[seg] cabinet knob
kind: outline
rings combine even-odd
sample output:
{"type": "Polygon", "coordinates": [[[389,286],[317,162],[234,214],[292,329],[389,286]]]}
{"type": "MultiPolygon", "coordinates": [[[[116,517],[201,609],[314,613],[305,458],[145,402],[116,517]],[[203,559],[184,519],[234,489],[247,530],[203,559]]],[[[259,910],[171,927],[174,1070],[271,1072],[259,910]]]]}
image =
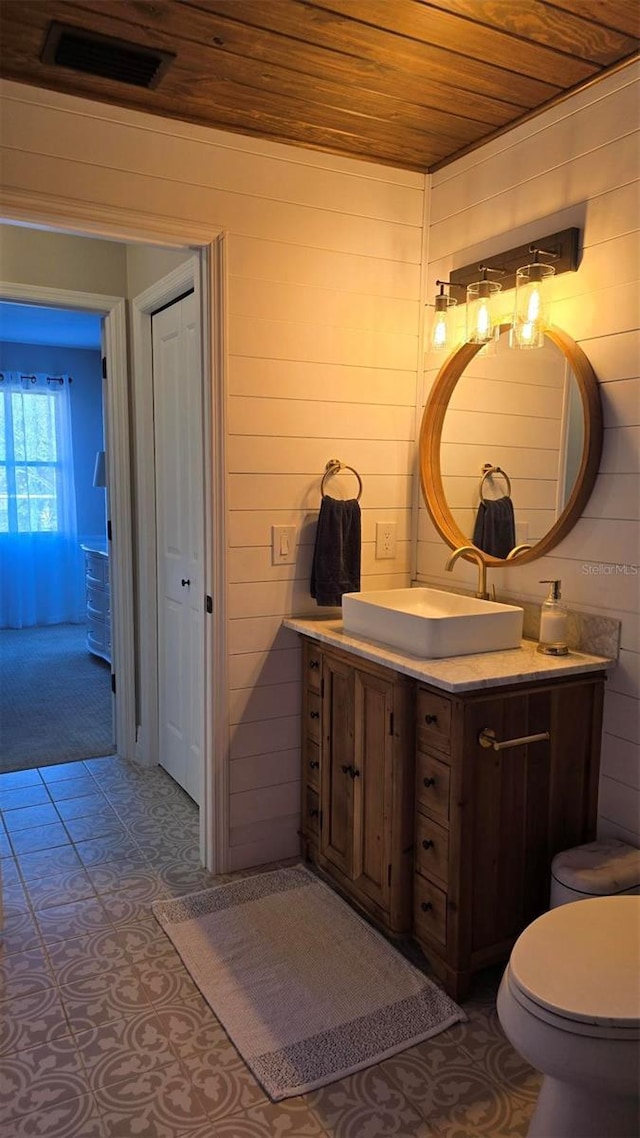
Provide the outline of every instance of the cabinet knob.
{"type": "Polygon", "coordinates": [[[319,817],[319,810],[317,809],[314,809],[310,810],[309,815],[312,818],[319,817]]]}
{"type": "Polygon", "coordinates": [[[347,765],[343,764],[341,768],[343,773],[351,775],[353,775],[353,768],[351,765],[347,765]]]}
{"type": "Polygon", "coordinates": [[[425,723],[428,725],[432,725],[437,723],[437,714],[425,714],[425,723]]]}
{"type": "Polygon", "coordinates": [[[309,662],[309,668],[312,669],[316,669],[316,671],[319,667],[319,660],[317,659],[311,659],[309,662]]]}
{"type": "Polygon", "coordinates": [[[181,582],[182,587],[185,587],[190,586],[192,580],[183,578],[182,577],[181,582]]]}
{"type": "Polygon", "coordinates": [[[429,788],[435,785],[436,781],[434,777],[425,777],[423,780],[423,784],[425,788],[429,788]]]}
{"type": "Polygon", "coordinates": [[[434,841],[430,839],[425,839],[422,841],[422,845],[423,849],[427,850],[433,847],[434,845],[434,841]]]}
{"type": "Polygon", "coordinates": [[[312,769],[318,769],[320,764],[318,760],[310,760],[309,763],[309,767],[312,769]]]}
{"type": "Polygon", "coordinates": [[[319,715],[320,715],[319,711],[311,711],[310,714],[310,718],[313,719],[319,719],[319,715]]]}
{"type": "Polygon", "coordinates": [[[421,904],[421,908],[423,912],[427,912],[431,910],[432,910],[433,906],[431,902],[427,902],[423,901],[421,904]]]}

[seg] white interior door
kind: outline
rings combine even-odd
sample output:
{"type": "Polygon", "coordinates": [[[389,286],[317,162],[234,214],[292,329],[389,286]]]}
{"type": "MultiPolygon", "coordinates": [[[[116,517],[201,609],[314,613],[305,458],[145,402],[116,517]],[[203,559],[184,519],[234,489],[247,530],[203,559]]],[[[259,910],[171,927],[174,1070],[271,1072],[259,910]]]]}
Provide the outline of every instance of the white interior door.
{"type": "Polygon", "coordinates": [[[198,804],[202,795],[204,710],[203,702],[204,638],[203,410],[199,314],[193,292],[153,315],[152,323],[157,542],[159,762],[198,804]]]}

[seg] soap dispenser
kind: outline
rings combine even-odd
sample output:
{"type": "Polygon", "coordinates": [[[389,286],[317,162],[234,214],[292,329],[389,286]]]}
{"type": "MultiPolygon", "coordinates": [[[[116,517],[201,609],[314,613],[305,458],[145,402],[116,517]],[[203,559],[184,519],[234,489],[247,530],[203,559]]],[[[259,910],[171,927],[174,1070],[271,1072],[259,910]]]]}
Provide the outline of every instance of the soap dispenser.
{"type": "Polygon", "coordinates": [[[568,648],[566,643],[567,611],[565,607],[561,602],[561,580],[545,580],[540,582],[550,585],[549,594],[541,606],[539,641],[537,651],[549,655],[559,656],[568,654],[568,648]]]}

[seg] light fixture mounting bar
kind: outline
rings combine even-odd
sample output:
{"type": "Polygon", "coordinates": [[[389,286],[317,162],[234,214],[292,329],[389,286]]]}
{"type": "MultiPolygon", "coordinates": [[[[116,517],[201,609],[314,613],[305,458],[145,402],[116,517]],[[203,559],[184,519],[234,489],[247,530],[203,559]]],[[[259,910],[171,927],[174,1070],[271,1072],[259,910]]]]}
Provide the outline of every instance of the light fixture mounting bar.
{"type": "Polygon", "coordinates": [[[580,229],[575,226],[556,233],[537,238],[523,245],[482,258],[472,264],[451,271],[449,278],[451,284],[464,287],[481,279],[480,264],[488,269],[494,267],[505,271],[498,278],[502,287],[502,292],[514,287],[517,269],[533,262],[535,257],[533,250],[540,250],[543,258],[543,263],[552,265],[556,275],[569,271],[576,271],[579,263],[579,251],[580,229]],[[543,254],[554,254],[551,258],[543,254]]]}

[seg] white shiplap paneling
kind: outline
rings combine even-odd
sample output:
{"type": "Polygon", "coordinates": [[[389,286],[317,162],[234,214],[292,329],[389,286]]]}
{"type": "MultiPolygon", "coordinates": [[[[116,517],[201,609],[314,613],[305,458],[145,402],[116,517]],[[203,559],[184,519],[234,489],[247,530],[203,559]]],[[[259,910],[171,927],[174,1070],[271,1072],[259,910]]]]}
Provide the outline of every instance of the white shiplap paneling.
{"type": "Polygon", "coordinates": [[[413,474],[410,449],[414,441],[425,180],[419,175],[204,129],[8,83],[3,85],[2,177],[6,186],[30,196],[42,189],[83,209],[106,209],[196,224],[200,232],[224,230],[227,255],[228,490],[229,588],[230,763],[261,755],[260,768],[248,763],[231,783],[230,863],[235,868],[298,852],[297,771],[293,779],[290,757],[299,745],[298,690],[290,670],[298,640],[280,628],[283,616],[317,609],[308,592],[311,539],[318,508],[320,479],[326,462],[334,456],[363,470],[364,564],[372,582],[408,584],[408,544],[413,474]],[[285,519],[297,525],[301,556],[293,567],[270,564],[270,528],[285,519]],[[375,563],[372,546],[375,522],[392,516],[400,522],[398,558],[375,563]],[[258,666],[266,683],[246,683],[258,666]]]}
{"type": "MultiPolygon", "coordinates": [[[[553,319],[580,343],[591,360],[602,387],[605,432],[601,474],[583,516],[569,536],[544,559],[525,566],[491,572],[500,594],[542,600],[541,578],[561,578],[568,607],[607,614],[622,621],[622,667],[618,679],[614,672],[606,694],[599,830],[640,843],[640,820],[638,812],[639,626],[638,618],[640,545],[638,515],[640,455],[639,397],[638,393],[640,302],[638,278],[639,191],[638,180],[638,65],[622,71],[433,175],[430,231],[431,271],[442,277],[452,268],[569,224],[581,226],[583,254],[578,271],[555,280],[553,319]]],[[[418,535],[418,571],[420,578],[445,584],[444,564],[447,552],[422,508],[418,535]]],[[[474,587],[475,569],[458,563],[453,571],[457,584],[474,587]]],[[[433,382],[433,356],[429,356],[423,384],[423,400],[433,382]]]]}

